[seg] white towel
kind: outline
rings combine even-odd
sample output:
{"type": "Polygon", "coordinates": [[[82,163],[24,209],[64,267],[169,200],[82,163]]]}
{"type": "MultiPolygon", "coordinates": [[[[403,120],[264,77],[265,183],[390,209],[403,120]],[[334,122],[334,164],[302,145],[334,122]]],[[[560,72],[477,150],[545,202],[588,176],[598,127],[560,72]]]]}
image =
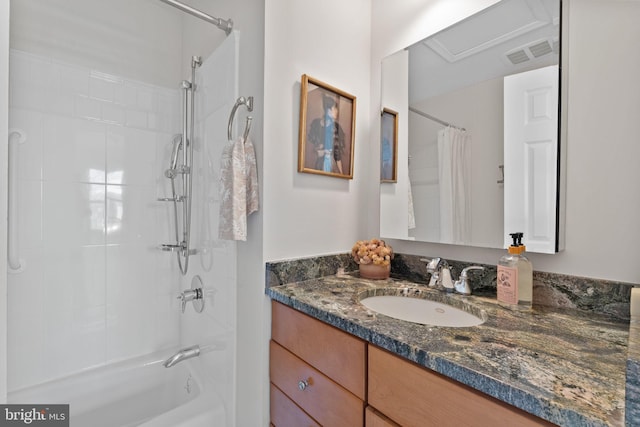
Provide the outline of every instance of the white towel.
{"type": "Polygon", "coordinates": [[[409,177],[408,179],[408,228],[409,230],[414,229],[416,228],[415,215],[415,213],[413,201],[411,183],[409,177]]]}
{"type": "Polygon", "coordinates": [[[236,240],[247,241],[247,216],[259,209],[259,197],[258,190],[257,165],[254,147],[249,137],[245,142],[241,137],[227,144],[223,150],[221,161],[220,185],[219,189],[220,193],[219,238],[227,240],[236,240]]]}

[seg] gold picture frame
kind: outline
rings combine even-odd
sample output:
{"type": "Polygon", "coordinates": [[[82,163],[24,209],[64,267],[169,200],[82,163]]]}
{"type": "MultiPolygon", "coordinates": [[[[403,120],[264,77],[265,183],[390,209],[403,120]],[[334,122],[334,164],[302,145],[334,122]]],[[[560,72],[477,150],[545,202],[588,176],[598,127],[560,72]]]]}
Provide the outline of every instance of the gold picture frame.
{"type": "Polygon", "coordinates": [[[356,97],[307,75],[303,74],[301,80],[300,119],[299,132],[298,172],[317,174],[347,179],[353,179],[356,106],[356,97]]]}
{"type": "Polygon", "coordinates": [[[397,160],[398,138],[398,112],[384,107],[381,113],[380,170],[380,181],[384,183],[393,183],[397,182],[397,160]]]}

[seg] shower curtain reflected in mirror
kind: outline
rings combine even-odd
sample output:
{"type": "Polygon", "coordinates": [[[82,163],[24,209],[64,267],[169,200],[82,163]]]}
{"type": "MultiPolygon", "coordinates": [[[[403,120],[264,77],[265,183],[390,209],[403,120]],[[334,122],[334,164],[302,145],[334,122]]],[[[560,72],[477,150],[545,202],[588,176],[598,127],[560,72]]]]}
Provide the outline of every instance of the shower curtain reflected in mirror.
{"type": "Polygon", "coordinates": [[[448,127],[438,131],[438,173],[440,192],[440,243],[463,244],[468,242],[471,232],[471,218],[470,214],[471,196],[470,186],[471,168],[470,154],[471,150],[471,138],[466,131],[452,127],[448,127]]]}

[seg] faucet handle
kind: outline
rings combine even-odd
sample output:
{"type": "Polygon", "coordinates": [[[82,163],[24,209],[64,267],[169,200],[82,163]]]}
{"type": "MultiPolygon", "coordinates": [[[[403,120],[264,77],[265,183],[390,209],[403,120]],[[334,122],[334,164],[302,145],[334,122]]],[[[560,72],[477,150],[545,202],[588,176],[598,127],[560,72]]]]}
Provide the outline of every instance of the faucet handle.
{"type": "Polygon", "coordinates": [[[468,274],[466,273],[470,270],[484,270],[484,268],[485,267],[473,265],[475,266],[470,266],[463,269],[461,273],[460,277],[468,278],[468,274]]]}
{"type": "MultiPolygon", "coordinates": [[[[202,288],[192,289],[186,290],[181,293],[177,296],[177,299],[181,300],[181,308],[183,314],[185,311],[187,302],[191,301],[195,301],[202,300],[202,288]]],[[[198,311],[198,308],[196,308],[196,312],[201,312],[201,309],[198,311]]]]}
{"type": "Polygon", "coordinates": [[[427,263],[426,267],[428,273],[433,273],[437,271],[439,266],[441,262],[442,261],[440,257],[436,257],[432,259],[421,258],[420,261],[426,262],[427,263]]]}
{"type": "Polygon", "coordinates": [[[463,295],[471,295],[471,289],[468,280],[468,270],[484,270],[484,267],[478,266],[471,266],[463,269],[460,275],[459,280],[455,282],[454,287],[457,292],[463,295]]]}
{"type": "Polygon", "coordinates": [[[189,290],[186,290],[177,295],[177,299],[181,301],[181,309],[182,313],[185,313],[186,306],[187,302],[193,299],[192,295],[191,295],[193,291],[189,290]]]}

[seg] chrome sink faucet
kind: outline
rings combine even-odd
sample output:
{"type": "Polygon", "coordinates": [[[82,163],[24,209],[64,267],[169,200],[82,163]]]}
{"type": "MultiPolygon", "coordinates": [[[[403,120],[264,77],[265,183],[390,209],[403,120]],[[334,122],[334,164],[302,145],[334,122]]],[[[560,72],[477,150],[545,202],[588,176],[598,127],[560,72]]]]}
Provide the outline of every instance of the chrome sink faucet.
{"type": "Polygon", "coordinates": [[[447,292],[456,292],[463,295],[471,295],[471,288],[469,284],[469,280],[468,271],[473,270],[484,270],[484,267],[478,266],[471,266],[463,269],[458,280],[454,282],[451,275],[451,270],[446,260],[439,257],[437,257],[430,260],[428,259],[422,259],[420,261],[427,262],[427,273],[432,274],[428,286],[441,289],[447,292]]]}

